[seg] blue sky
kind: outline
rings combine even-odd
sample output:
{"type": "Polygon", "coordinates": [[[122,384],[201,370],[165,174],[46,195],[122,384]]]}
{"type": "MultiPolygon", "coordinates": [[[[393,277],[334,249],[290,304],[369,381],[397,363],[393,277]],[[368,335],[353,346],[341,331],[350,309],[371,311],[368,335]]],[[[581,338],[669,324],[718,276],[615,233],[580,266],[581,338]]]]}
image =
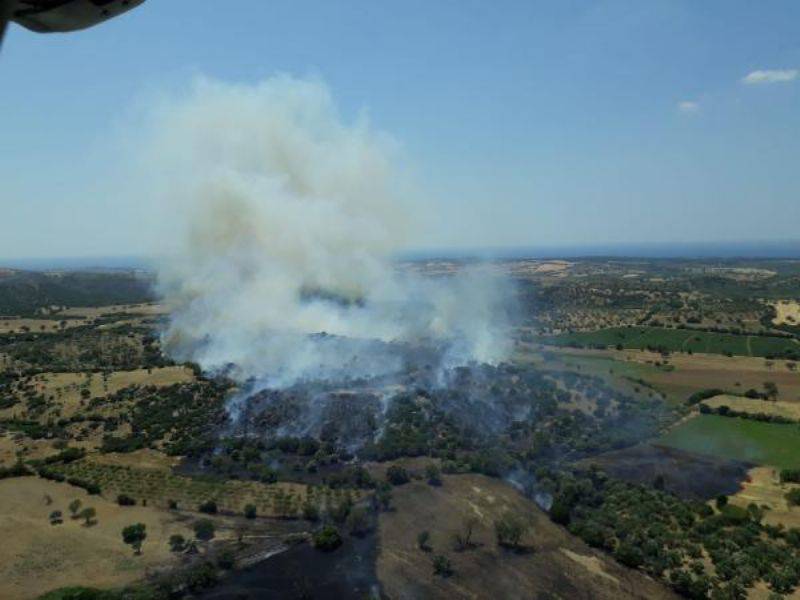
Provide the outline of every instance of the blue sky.
{"type": "Polygon", "coordinates": [[[430,219],[412,242],[421,247],[554,245],[800,239],[800,63],[800,3],[793,1],[525,1],[409,0],[402,2],[149,0],[140,9],[91,30],[60,36],[42,36],[11,27],[0,58],[0,257],[146,254],[147,244],[134,207],[119,201],[112,183],[125,154],[109,151],[107,140],[116,136],[127,114],[151,94],[182,89],[199,73],[224,81],[254,83],[277,73],[316,77],[326,82],[346,119],[366,110],[374,126],[397,139],[419,195],[432,207],[430,219]]]}

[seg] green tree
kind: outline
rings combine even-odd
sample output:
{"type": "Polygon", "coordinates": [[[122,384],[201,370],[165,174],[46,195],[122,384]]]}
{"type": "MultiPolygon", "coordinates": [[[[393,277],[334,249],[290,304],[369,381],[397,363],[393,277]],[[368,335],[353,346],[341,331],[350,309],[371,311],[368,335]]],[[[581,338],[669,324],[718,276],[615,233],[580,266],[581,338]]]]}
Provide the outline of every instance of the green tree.
{"type": "Polygon", "coordinates": [[[510,512],[506,512],[501,518],[495,521],[495,532],[497,543],[501,546],[516,549],[520,547],[520,542],[527,529],[527,525],[522,519],[517,517],[510,512]]]}
{"type": "Polygon", "coordinates": [[[251,504],[247,504],[244,508],[244,516],[248,519],[255,519],[257,515],[257,509],[255,505],[251,504]]]}
{"type": "Polygon", "coordinates": [[[336,549],[342,544],[342,540],[341,536],[336,528],[330,525],[326,525],[313,535],[313,541],[314,547],[320,550],[328,552],[336,549]]]}
{"type": "Polygon", "coordinates": [[[68,508],[71,514],[73,519],[78,518],[78,514],[82,505],[81,499],[75,499],[69,503],[68,508]]]}
{"type": "Polygon", "coordinates": [[[125,527],[122,531],[122,537],[124,542],[132,547],[136,555],[140,555],[142,545],[147,536],[146,529],[146,525],[142,523],[138,523],[125,527]]]}
{"type": "Polygon", "coordinates": [[[194,523],[193,530],[194,528],[195,537],[200,541],[207,542],[215,537],[215,528],[213,523],[208,519],[200,519],[194,523]]]}
{"type": "Polygon", "coordinates": [[[96,515],[96,509],[92,507],[86,507],[80,512],[79,517],[85,520],[85,526],[89,527],[97,522],[94,519],[96,515]]]}
{"type": "Polygon", "coordinates": [[[406,469],[398,465],[392,465],[387,469],[386,476],[387,481],[393,485],[402,485],[410,481],[410,477],[406,469]]]}

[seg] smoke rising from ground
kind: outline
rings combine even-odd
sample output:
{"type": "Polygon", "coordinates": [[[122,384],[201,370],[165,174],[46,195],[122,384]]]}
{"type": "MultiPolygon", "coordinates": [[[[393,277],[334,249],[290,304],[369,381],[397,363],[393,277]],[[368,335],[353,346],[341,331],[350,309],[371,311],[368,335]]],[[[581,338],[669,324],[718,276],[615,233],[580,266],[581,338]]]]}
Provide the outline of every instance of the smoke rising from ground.
{"type": "Polygon", "coordinates": [[[238,380],[254,377],[271,386],[288,385],[303,379],[328,379],[387,374],[403,367],[402,348],[421,343],[438,349],[444,368],[475,361],[495,363],[504,359],[509,348],[503,319],[509,299],[505,282],[485,269],[464,270],[452,276],[434,279],[398,269],[391,257],[405,242],[414,223],[392,164],[393,142],[362,119],[347,124],[339,115],[327,88],[319,82],[277,77],[253,86],[233,85],[203,79],[196,82],[188,94],[165,103],[154,113],[148,155],[164,177],[162,200],[175,224],[170,234],[169,257],[159,267],[159,285],[173,313],[164,337],[166,349],[177,358],[197,361],[206,369],[227,369],[238,380]]]}

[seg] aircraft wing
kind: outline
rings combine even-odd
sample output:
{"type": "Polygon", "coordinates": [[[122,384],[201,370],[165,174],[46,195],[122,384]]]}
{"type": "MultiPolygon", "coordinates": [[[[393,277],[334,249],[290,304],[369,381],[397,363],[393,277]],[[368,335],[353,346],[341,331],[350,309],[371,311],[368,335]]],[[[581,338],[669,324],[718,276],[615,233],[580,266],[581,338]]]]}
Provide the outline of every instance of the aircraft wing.
{"type": "Polygon", "coordinates": [[[7,24],[12,21],[30,30],[41,33],[66,32],[88,28],[126,12],[142,4],[146,0],[0,0],[0,44],[7,24]]]}

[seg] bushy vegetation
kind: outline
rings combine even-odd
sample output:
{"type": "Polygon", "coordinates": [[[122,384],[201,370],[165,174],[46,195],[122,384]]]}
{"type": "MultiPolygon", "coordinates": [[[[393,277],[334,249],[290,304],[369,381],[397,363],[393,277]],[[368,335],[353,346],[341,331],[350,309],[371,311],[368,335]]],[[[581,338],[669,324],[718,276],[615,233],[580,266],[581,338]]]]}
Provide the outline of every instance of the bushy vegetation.
{"type": "Polygon", "coordinates": [[[629,349],[649,350],[662,353],[685,352],[781,358],[796,360],[800,359],[800,349],[790,337],[781,336],[728,334],[683,328],[670,329],[661,327],[618,327],[585,332],[579,332],[548,337],[542,340],[548,344],[560,346],[599,348],[618,347],[629,349]]]}
{"type": "Polygon", "coordinates": [[[342,539],[337,529],[331,525],[326,525],[313,534],[313,541],[314,547],[320,550],[328,552],[337,549],[342,543],[342,539]]]}
{"type": "Polygon", "coordinates": [[[800,554],[785,530],[763,525],[761,508],[751,504],[747,509],[725,503],[716,512],[703,503],[687,502],[662,491],[609,478],[597,469],[570,473],[541,472],[540,483],[554,494],[551,517],[592,546],[609,552],[623,565],[640,569],[672,585],[677,592],[692,598],[705,598],[710,594],[728,594],[713,597],[740,597],[743,591],[762,581],[778,594],[790,593],[800,582],[800,554]],[[707,555],[714,567],[710,572],[702,560],[707,555]]]}

